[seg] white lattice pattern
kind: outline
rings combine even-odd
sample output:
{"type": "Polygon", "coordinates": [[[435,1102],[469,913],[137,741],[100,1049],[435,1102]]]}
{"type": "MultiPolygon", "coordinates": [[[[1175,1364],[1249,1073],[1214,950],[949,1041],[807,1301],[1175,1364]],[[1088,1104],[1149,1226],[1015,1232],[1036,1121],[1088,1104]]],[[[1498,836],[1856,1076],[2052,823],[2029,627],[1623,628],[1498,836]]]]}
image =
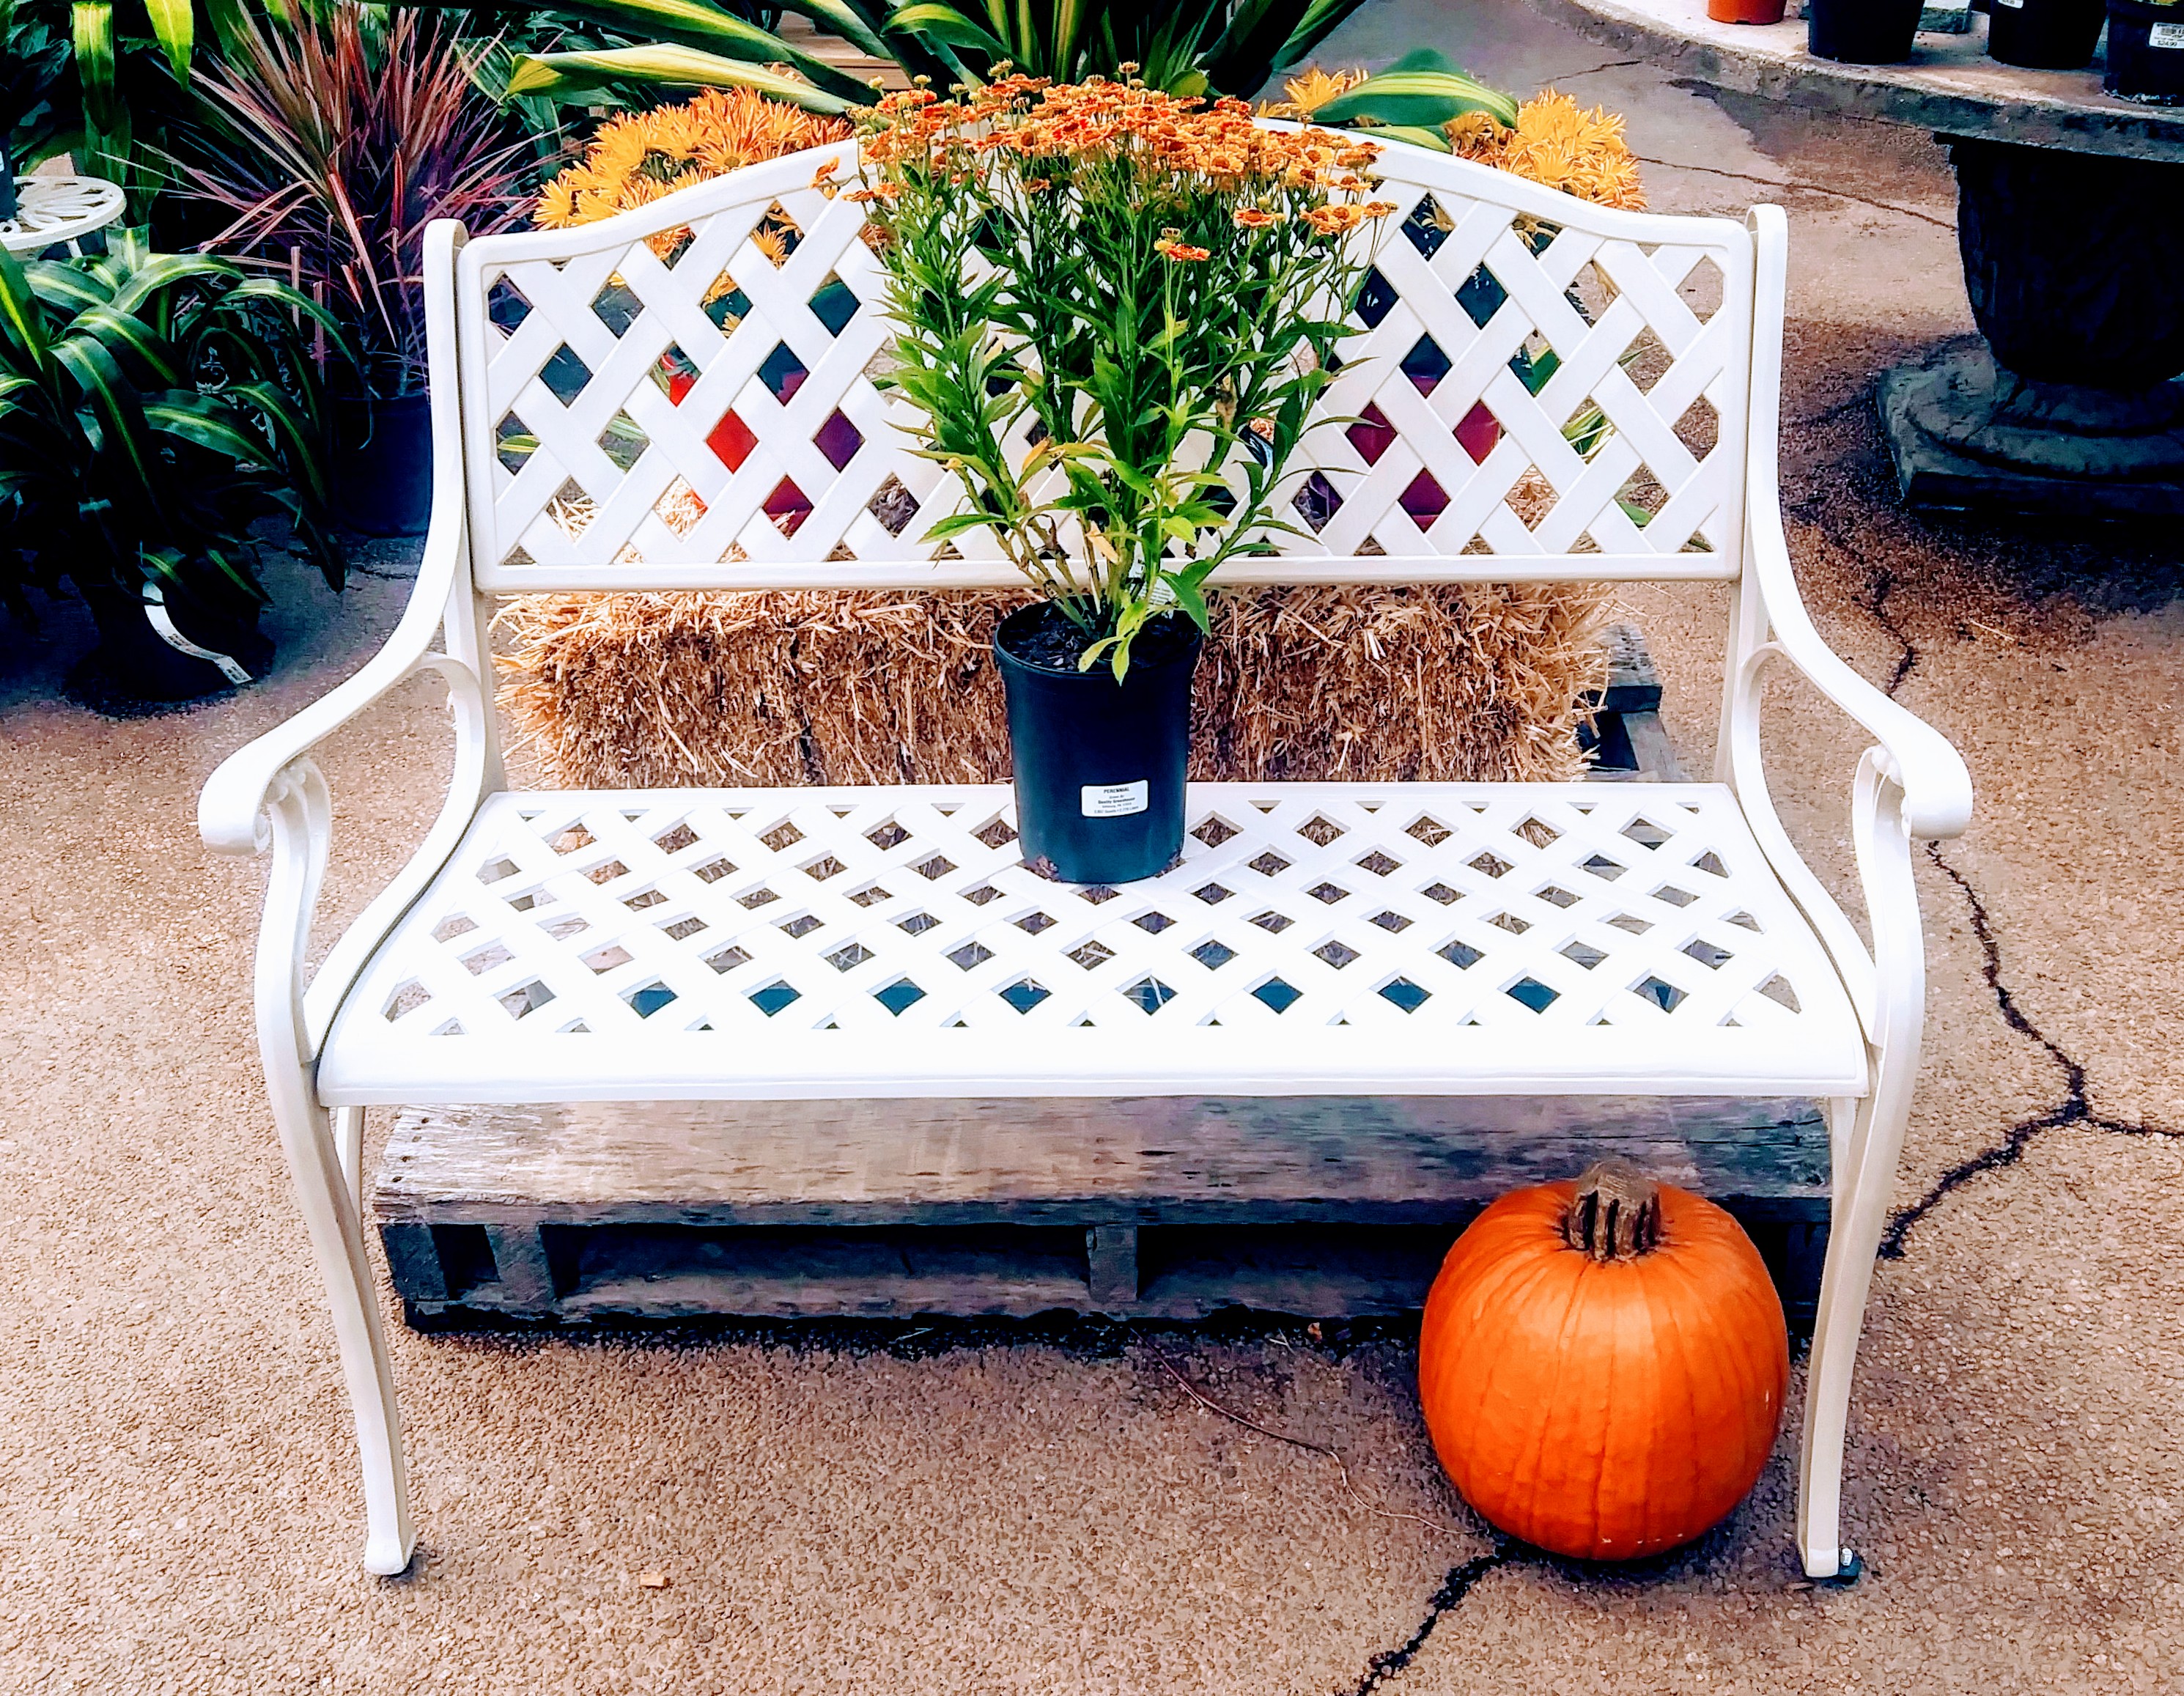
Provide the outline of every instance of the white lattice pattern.
{"type": "MultiPolygon", "coordinates": [[[[842,147],[760,166],[593,229],[481,239],[465,257],[465,375],[469,462],[481,578],[491,588],[653,582],[659,569],[744,562],[799,567],[824,586],[827,563],[999,559],[981,533],[943,549],[922,538],[961,498],[955,481],[913,453],[872,378],[889,338],[882,271],[863,240],[861,209],[808,187],[815,165],[842,147]]],[[[1385,190],[1402,210],[1381,226],[1340,379],[1293,468],[1280,516],[1302,527],[1275,542],[1304,573],[1329,559],[1443,560],[1462,555],[1658,556],[1708,551],[1730,573],[1738,542],[1751,306],[1750,240],[1736,225],[1602,213],[1485,169],[1397,145],[1382,160],[1385,190]]]]}
{"type": "Polygon", "coordinates": [[[1097,1094],[1170,1087],[1196,1074],[1256,1090],[1498,1089],[1535,1072],[1557,1091],[1638,1088],[1671,1063],[1683,1087],[1726,1089],[1761,1077],[1823,1093],[1855,1091],[1864,1062],[1855,1023],[1836,975],[1772,877],[1727,792],[1712,786],[1206,785],[1194,788],[1185,856],[1167,874],[1117,890],[1053,884],[1020,863],[1006,788],[518,794],[491,799],[450,863],[378,953],[331,1035],[319,1085],[331,1101],[636,1096],[685,1086],[714,1095],[764,1094],[789,1072],[834,1093],[965,1093],[1048,1078],[1098,1080],[1097,1094]]]}

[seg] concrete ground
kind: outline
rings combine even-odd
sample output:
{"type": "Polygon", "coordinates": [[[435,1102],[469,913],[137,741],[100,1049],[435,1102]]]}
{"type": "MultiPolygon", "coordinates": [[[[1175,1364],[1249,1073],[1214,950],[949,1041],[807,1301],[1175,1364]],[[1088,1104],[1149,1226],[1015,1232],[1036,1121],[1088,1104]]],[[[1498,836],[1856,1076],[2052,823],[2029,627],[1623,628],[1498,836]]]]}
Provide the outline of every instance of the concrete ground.
{"type": "MultiPolygon", "coordinates": [[[[84,633],[64,617],[11,643],[0,678],[0,842],[16,882],[0,1009],[0,1688],[31,1692],[1358,1691],[2184,1691],[2184,1064],[2179,1064],[2177,709],[2184,701],[2184,600],[2174,538],[1910,519],[1892,507],[1869,399],[1880,368],[1967,330],[1944,158],[1925,137],[1680,91],[1502,0],[1444,15],[1423,0],[1376,0],[1327,55],[1375,59],[1431,39],[1507,86],[1559,86],[1625,111],[1658,206],[1724,211],[1769,198],[1790,208],[1794,244],[1786,475],[1800,577],[1830,638],[1966,750],[1981,793],[1973,832],[1919,868],[1931,962],[1930,1050],[1899,1191],[1899,1254],[1880,1267],[1852,1414],[1846,1521],[1869,1568],[1855,1588],[1808,1586],[1791,1558],[1790,1442],[1730,1522],[1682,1554],[1616,1572],[1507,1554],[1440,1481],[1413,1405],[1414,1353],[1401,1338],[1081,1331],[1041,1339],[737,1336],[576,1342],[394,1336],[425,1546],[410,1578],[365,1577],[350,1429],[320,1295],[254,1071],[247,971],[262,869],[202,851],[191,806],[214,762],[360,661],[405,593],[385,550],[341,604],[298,578],[278,616],[283,667],[266,685],[198,711],[120,723],[56,702],[53,684],[84,633]],[[1208,1411],[1177,1380],[1256,1422],[1339,1450],[1351,1472],[1208,1411]]],[[[343,837],[332,905],[352,912],[437,803],[444,722],[421,689],[332,752],[343,837]]],[[[1841,884],[1853,732],[1788,687],[1772,722],[1780,794],[1822,871],[1841,884]]],[[[1669,673],[1671,722],[1696,769],[1708,755],[1719,597],[1649,591],[1630,596],[1669,673]]]]}

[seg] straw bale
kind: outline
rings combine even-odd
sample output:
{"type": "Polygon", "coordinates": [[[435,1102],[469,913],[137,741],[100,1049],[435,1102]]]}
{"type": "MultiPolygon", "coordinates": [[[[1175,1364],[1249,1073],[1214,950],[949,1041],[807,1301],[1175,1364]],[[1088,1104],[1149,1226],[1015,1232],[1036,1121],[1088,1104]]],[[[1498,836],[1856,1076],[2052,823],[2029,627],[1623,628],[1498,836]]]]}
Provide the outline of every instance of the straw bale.
{"type": "MultiPolygon", "coordinates": [[[[510,601],[500,614],[503,710],[555,781],[580,788],[1003,781],[1010,772],[1000,689],[987,645],[998,617],[1023,600],[1018,592],[941,594],[819,591],[528,595],[510,601]]],[[[1589,584],[1296,588],[1224,594],[1198,680],[1192,775],[1201,780],[1562,780],[1582,768],[1574,734],[1585,693],[1603,683],[1607,592],[1589,584]]]]}

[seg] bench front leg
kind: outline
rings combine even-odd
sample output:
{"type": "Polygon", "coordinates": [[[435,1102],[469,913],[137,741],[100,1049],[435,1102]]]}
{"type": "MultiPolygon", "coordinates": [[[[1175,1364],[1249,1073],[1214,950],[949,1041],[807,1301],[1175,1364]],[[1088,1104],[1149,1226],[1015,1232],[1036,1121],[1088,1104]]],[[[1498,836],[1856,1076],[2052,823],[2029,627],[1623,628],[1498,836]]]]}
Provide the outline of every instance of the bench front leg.
{"type": "Polygon", "coordinates": [[[1877,1252],[1886,1224],[1919,1063],[1925,1005],[1925,954],[1902,789],[1887,774],[1879,753],[1869,750],[1860,765],[1854,800],[1856,842],[1875,946],[1875,1018],[1869,1045],[1873,1057],[1873,1087],[1854,1104],[1846,1144],[1836,1150],[1833,1219],[1808,1364],[1798,1495],[1797,1540],[1804,1572],[1814,1578],[1834,1577],[1854,1570],[1852,1551],[1841,1546],[1841,1494],[1848,1408],[1856,1358],[1877,1252]]]}
{"type": "MultiPolygon", "coordinates": [[[[271,824],[271,869],[256,956],[255,1010],[268,1097],[309,1236],[326,1284],[338,1351],[355,1423],[368,1525],[363,1565],[372,1573],[392,1576],[408,1567],[417,1537],[410,1510],[401,1427],[388,1347],[365,1246],[357,1197],[329,1111],[317,1099],[303,1013],[302,978],[309,920],[326,857],[332,812],[324,779],[307,759],[286,767],[267,794],[266,812],[271,824]]],[[[343,1137],[353,1128],[345,1110],[343,1137]]]]}

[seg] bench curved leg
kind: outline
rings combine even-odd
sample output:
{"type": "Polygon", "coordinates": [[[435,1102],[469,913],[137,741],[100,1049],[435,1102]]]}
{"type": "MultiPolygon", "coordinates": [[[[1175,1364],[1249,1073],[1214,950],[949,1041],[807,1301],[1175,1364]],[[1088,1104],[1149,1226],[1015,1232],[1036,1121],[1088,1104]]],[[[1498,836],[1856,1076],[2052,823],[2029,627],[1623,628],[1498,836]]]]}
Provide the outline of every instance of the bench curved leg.
{"type": "Polygon", "coordinates": [[[1866,1156],[1880,1143],[1900,1143],[1903,1128],[1900,1116],[1891,1137],[1875,1121],[1882,1107],[1880,1091],[1856,1102],[1844,1172],[1848,1182],[1839,1181],[1808,1368],[1797,1519],[1797,1540],[1803,1570],[1808,1577],[1837,1576],[1851,1557],[1841,1546],[1840,1508],[1847,1413],[1858,1342],[1894,1164],[1875,1175],[1866,1156]]]}
{"type": "MultiPolygon", "coordinates": [[[[1860,1333],[1907,1127],[1923,1033],[1925,982],[1922,929],[1901,812],[1902,792],[1869,752],[1861,765],[1853,818],[1875,946],[1875,1002],[1872,1022],[1872,1088],[1849,1115],[1848,1135],[1837,1142],[1832,1225],[1808,1364],[1797,1513],[1797,1544],[1805,1574],[1821,1579],[1854,1571],[1852,1552],[1841,1547],[1841,1493],[1848,1407],[1860,1333]]],[[[1847,1102],[1831,1102],[1831,1125],[1841,1126],[1847,1102]]]]}
{"type": "Polygon", "coordinates": [[[362,1470],[368,1528],[363,1562],[367,1571],[387,1576],[402,1572],[410,1561],[417,1535],[410,1512],[401,1425],[389,1352],[359,1218],[325,1109],[309,1101],[299,1077],[284,1089],[274,1086],[275,1112],[308,1232],[326,1284],[339,1353],[353,1412],[362,1470]]]}
{"type": "Polygon", "coordinates": [[[307,762],[290,767],[268,800],[274,854],[257,954],[256,1013],[268,1097],[307,1231],[326,1281],[338,1351],[355,1422],[368,1520],[364,1565],[371,1573],[389,1576],[407,1568],[415,1545],[392,1365],[354,1185],[362,1111],[347,1107],[331,1114],[317,1098],[302,1018],[300,982],[310,910],[323,869],[330,809],[323,781],[307,762]]]}

